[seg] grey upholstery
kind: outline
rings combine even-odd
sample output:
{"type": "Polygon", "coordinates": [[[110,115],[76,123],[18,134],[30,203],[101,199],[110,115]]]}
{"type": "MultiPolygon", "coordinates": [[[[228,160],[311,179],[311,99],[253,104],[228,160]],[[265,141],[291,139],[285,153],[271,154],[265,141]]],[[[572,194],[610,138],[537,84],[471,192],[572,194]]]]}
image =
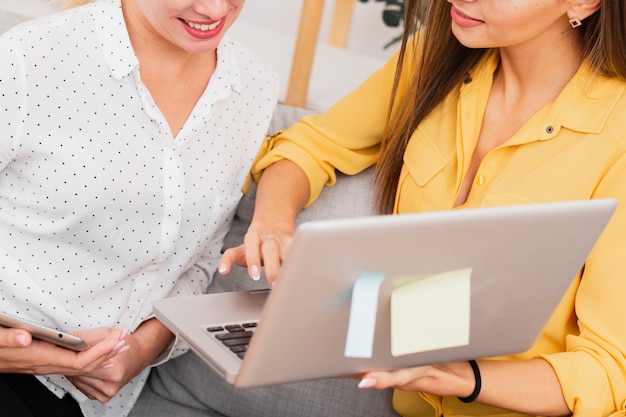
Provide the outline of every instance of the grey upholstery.
{"type": "Polygon", "coordinates": [[[25,15],[17,14],[12,12],[0,10],[0,34],[3,33],[10,28],[22,22],[30,19],[30,17],[25,15]]]}

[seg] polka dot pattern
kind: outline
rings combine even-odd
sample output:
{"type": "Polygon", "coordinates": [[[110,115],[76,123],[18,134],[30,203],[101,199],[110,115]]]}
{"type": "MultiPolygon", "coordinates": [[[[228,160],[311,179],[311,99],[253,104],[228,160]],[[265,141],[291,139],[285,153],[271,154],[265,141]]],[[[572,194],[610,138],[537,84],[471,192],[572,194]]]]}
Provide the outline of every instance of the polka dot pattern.
{"type": "MultiPolygon", "coordinates": [[[[267,129],[278,93],[276,72],[260,58],[233,40],[225,39],[218,49],[218,64],[210,82],[179,134],[174,139],[164,118],[140,78],[139,66],[128,37],[118,0],[104,0],[21,25],[0,36],[0,213],[0,229],[4,238],[0,246],[0,304],[6,312],[23,314],[34,320],[69,331],[104,326],[134,329],[152,314],[152,301],[161,297],[198,294],[207,287],[219,259],[223,238],[230,224],[249,169],[267,129]]],[[[145,382],[145,371],[106,405],[87,400],[82,404],[86,416],[125,416],[145,382]]],[[[45,384],[61,395],[64,388],[81,398],[62,377],[48,377],[45,384]]]]}

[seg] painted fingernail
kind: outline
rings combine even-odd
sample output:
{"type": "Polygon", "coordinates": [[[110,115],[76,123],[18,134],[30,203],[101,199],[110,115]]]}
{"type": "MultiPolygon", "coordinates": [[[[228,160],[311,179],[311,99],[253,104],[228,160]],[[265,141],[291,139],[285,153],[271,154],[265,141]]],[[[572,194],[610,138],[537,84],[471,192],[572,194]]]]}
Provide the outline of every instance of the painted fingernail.
{"type": "Polygon", "coordinates": [[[25,346],[27,345],[26,336],[21,334],[18,334],[16,338],[17,341],[20,346],[25,346]]]}
{"type": "Polygon", "coordinates": [[[361,388],[371,388],[375,386],[377,382],[377,380],[372,378],[367,378],[363,379],[358,383],[358,387],[361,388]]]}
{"type": "Polygon", "coordinates": [[[122,334],[121,334],[119,339],[122,340],[129,334],[129,330],[127,329],[123,329],[122,334]]]}
{"type": "Polygon", "coordinates": [[[125,340],[120,340],[117,345],[113,348],[113,351],[118,351],[127,344],[125,340]]]}
{"type": "Polygon", "coordinates": [[[121,354],[129,350],[131,346],[127,345],[125,346],[118,351],[117,354],[121,354]]]}
{"type": "Polygon", "coordinates": [[[218,272],[222,274],[226,272],[227,269],[226,264],[220,264],[218,267],[218,272]]]}
{"type": "Polygon", "coordinates": [[[253,265],[250,269],[250,274],[251,278],[255,281],[257,281],[259,280],[261,275],[259,267],[257,265],[253,265]]]}

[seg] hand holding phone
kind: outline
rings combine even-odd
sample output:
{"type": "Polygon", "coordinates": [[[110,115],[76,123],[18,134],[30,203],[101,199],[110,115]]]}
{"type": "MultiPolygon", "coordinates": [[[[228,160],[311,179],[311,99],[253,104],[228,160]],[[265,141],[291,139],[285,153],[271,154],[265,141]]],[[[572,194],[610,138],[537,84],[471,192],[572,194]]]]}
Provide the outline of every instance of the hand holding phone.
{"type": "Polygon", "coordinates": [[[82,351],[88,349],[89,345],[84,340],[77,336],[50,328],[27,320],[3,313],[0,313],[0,325],[6,327],[23,329],[29,331],[33,338],[41,340],[75,351],[82,351]]]}

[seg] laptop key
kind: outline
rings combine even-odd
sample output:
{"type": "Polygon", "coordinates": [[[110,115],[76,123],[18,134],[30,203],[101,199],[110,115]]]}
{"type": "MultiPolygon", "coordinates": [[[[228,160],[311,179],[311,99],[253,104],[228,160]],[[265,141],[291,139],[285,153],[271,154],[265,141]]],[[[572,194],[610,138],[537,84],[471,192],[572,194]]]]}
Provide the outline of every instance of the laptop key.
{"type": "Polygon", "coordinates": [[[224,327],[220,326],[214,326],[212,327],[208,327],[207,330],[208,332],[213,333],[215,332],[224,331],[224,327]]]}
{"type": "Polygon", "coordinates": [[[256,322],[247,322],[239,324],[233,324],[221,326],[211,326],[206,328],[207,332],[212,333],[216,339],[220,340],[224,346],[228,348],[232,353],[243,359],[247,350],[257,324],[256,322]]]}
{"type": "Polygon", "coordinates": [[[251,338],[254,333],[250,331],[246,331],[240,330],[242,331],[238,331],[230,333],[226,333],[216,334],[215,336],[218,340],[222,340],[222,341],[231,339],[242,338],[251,338]]]}
{"type": "Polygon", "coordinates": [[[234,345],[236,346],[231,346],[229,347],[232,352],[237,353],[245,353],[248,347],[248,345],[234,345]]]}
{"type": "Polygon", "coordinates": [[[251,337],[246,337],[242,338],[239,338],[223,340],[222,341],[223,344],[229,347],[239,345],[248,345],[250,341],[251,337]]]}

